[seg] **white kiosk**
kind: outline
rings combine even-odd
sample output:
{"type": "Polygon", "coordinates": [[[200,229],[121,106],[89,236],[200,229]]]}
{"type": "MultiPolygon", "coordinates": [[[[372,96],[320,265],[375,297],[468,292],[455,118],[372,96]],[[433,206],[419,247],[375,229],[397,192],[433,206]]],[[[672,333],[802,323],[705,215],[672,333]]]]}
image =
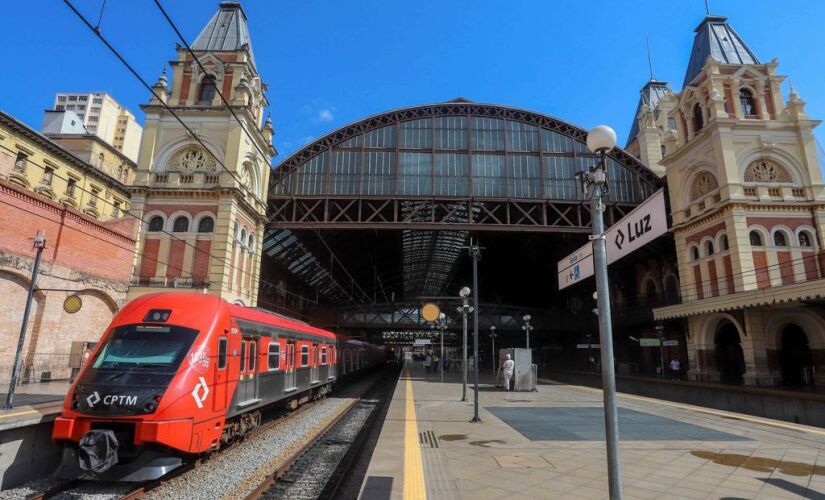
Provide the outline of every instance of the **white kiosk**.
{"type": "Polygon", "coordinates": [[[497,369],[497,385],[503,386],[503,379],[501,373],[501,367],[506,359],[506,354],[510,354],[514,362],[513,387],[513,391],[536,391],[537,379],[537,365],[532,363],[532,350],[524,348],[507,348],[505,349],[499,349],[499,359],[497,369]]]}

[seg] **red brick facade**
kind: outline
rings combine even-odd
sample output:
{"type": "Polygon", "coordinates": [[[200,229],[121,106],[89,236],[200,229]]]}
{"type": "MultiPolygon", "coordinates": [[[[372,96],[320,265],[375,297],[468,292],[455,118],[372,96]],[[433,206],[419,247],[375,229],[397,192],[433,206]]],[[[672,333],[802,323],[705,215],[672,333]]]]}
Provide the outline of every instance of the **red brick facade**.
{"type": "Polygon", "coordinates": [[[24,348],[23,380],[64,379],[70,377],[77,364],[69,352],[85,342],[96,342],[117,311],[125,302],[134,253],[136,220],[128,217],[105,222],[95,220],[73,209],[0,179],[0,295],[3,299],[0,303],[0,383],[8,382],[15,352],[35,255],[31,240],[38,232],[45,234],[46,246],[43,252],[24,348]],[[72,294],[81,298],[81,309],[72,314],[63,309],[64,300],[72,294]]]}

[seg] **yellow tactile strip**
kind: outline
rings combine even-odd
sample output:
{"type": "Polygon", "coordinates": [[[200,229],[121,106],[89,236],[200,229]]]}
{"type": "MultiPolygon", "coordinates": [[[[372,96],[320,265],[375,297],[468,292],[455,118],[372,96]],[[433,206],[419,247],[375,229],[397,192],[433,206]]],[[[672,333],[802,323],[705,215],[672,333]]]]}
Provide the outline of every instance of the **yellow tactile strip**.
{"type": "Polygon", "coordinates": [[[404,453],[404,485],[403,496],[404,500],[415,500],[426,499],[426,493],[423,466],[420,447],[412,381],[409,375],[409,368],[405,368],[405,401],[406,405],[405,418],[404,453]]]}

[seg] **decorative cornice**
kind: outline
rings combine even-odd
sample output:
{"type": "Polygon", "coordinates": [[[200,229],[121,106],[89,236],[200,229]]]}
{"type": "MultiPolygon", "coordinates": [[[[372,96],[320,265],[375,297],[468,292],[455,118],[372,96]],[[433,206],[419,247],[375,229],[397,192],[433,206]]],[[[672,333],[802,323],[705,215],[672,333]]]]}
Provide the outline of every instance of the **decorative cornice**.
{"type": "Polygon", "coordinates": [[[104,172],[83,161],[69,151],[43,135],[38,133],[6,113],[0,110],[0,124],[7,126],[15,133],[20,135],[28,139],[47,150],[52,154],[82,170],[87,174],[101,180],[109,186],[113,186],[124,192],[127,192],[127,186],[104,172]]]}

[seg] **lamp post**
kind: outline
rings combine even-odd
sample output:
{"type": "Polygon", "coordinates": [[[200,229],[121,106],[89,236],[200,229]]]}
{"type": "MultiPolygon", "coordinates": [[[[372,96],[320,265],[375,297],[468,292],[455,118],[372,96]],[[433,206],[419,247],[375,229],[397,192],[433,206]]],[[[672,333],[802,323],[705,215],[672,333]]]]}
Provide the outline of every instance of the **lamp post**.
{"type": "Polygon", "coordinates": [[[597,310],[600,334],[601,364],[603,385],[607,457],[608,465],[609,493],[612,500],[622,499],[615,378],[608,278],[605,233],[603,214],[605,207],[603,198],[609,191],[607,176],[606,154],[616,146],[616,133],[609,127],[600,125],[595,127],[588,133],[586,141],[590,151],[599,155],[599,163],[586,172],[580,172],[576,174],[584,189],[590,192],[591,200],[592,234],[594,263],[598,306],[597,310]]]}
{"type": "Polygon", "coordinates": [[[661,377],[664,378],[665,376],[665,367],[663,353],[664,343],[663,345],[664,339],[664,327],[661,323],[654,326],[656,331],[660,342],[660,365],[661,377]]]}
{"type": "Polygon", "coordinates": [[[38,233],[33,239],[33,243],[36,253],[34,263],[32,269],[32,274],[23,316],[14,363],[12,367],[12,374],[4,409],[13,409],[13,404],[14,394],[20,371],[20,360],[24,345],[27,327],[29,318],[38,275],[43,251],[46,245],[46,240],[44,236],[38,233]]]}
{"type": "Polygon", "coordinates": [[[440,355],[439,359],[440,375],[442,385],[444,381],[444,331],[446,323],[446,316],[443,312],[439,314],[438,321],[438,327],[440,331],[440,355]]]}
{"type": "Polygon", "coordinates": [[[472,290],[474,307],[473,315],[473,355],[474,377],[474,415],[470,422],[481,422],[479,414],[479,391],[478,382],[479,378],[478,339],[478,313],[479,309],[478,294],[478,262],[481,250],[477,243],[471,240],[468,250],[472,260],[473,286],[472,290]]]}
{"type": "MultiPolygon", "coordinates": [[[[490,328],[490,336],[492,344],[493,357],[493,362],[492,367],[494,378],[495,380],[497,373],[497,356],[495,346],[495,340],[497,336],[496,331],[496,325],[491,325],[490,328]]],[[[495,381],[497,385],[497,378],[495,381]]]]}
{"type": "Polygon", "coordinates": [[[530,323],[531,318],[532,319],[530,314],[525,314],[523,317],[524,325],[522,325],[522,330],[526,331],[526,348],[530,350],[530,332],[533,328],[530,323]]]}
{"type": "Polygon", "coordinates": [[[459,294],[462,300],[462,305],[460,309],[463,317],[463,339],[462,344],[463,348],[462,367],[463,374],[462,397],[461,401],[466,403],[467,381],[467,335],[468,325],[467,316],[470,311],[469,298],[471,292],[470,288],[465,286],[460,290],[459,294]]]}

